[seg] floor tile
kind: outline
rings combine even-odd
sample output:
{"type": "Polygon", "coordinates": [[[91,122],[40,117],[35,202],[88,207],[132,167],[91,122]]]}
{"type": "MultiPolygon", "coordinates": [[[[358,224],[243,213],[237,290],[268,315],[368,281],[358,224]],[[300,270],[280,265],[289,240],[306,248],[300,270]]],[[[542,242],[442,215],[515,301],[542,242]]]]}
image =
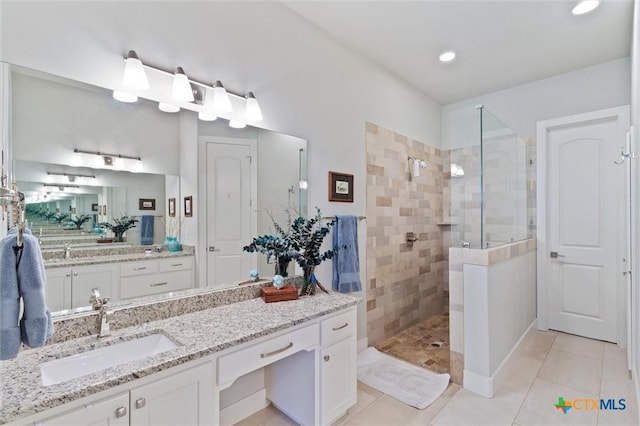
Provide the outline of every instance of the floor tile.
{"type": "Polygon", "coordinates": [[[521,355],[536,359],[543,361],[544,360],[556,337],[556,333],[552,333],[536,330],[531,330],[525,338],[522,344],[520,351],[521,355]]]}
{"type": "Polygon", "coordinates": [[[620,408],[619,398],[625,398],[625,410],[600,410],[598,414],[598,425],[633,425],[638,424],[638,404],[634,397],[635,390],[633,382],[629,379],[622,380],[605,378],[602,382],[601,393],[601,398],[606,400],[613,399],[616,401],[616,407],[620,408]]]}
{"type": "Polygon", "coordinates": [[[365,409],[371,404],[376,401],[379,396],[374,396],[358,387],[357,394],[357,402],[354,406],[349,409],[345,415],[335,421],[333,425],[340,426],[346,424],[357,415],[365,409]]]}
{"type": "Polygon", "coordinates": [[[598,412],[589,410],[569,410],[566,414],[555,407],[559,397],[563,397],[566,401],[571,401],[578,398],[597,399],[597,394],[591,394],[578,391],[572,388],[554,383],[538,378],[534,382],[514,422],[521,426],[556,425],[576,425],[585,426],[597,424],[598,412]]]}
{"type": "Polygon", "coordinates": [[[366,409],[344,424],[345,426],[350,425],[361,425],[365,426],[378,425],[403,425],[413,418],[418,410],[384,394],[366,409]]]}
{"type": "Polygon", "coordinates": [[[383,395],[385,394],[381,392],[376,389],[375,389],[364,384],[365,383],[358,382],[357,386],[359,391],[360,390],[361,390],[377,398],[383,395]]]}
{"type": "Polygon", "coordinates": [[[525,356],[520,356],[511,367],[508,371],[504,381],[500,387],[516,393],[522,393],[526,395],[542,367],[543,361],[525,356]]]}
{"type": "Polygon", "coordinates": [[[552,348],[569,352],[583,356],[600,360],[602,359],[605,342],[564,333],[558,333],[552,346],[552,348]]]}
{"type": "Polygon", "coordinates": [[[613,379],[626,380],[630,379],[626,353],[626,349],[622,349],[612,344],[605,344],[603,359],[603,379],[613,379]]]}
{"type": "Polygon", "coordinates": [[[511,425],[524,399],[524,395],[512,392],[507,390],[499,389],[493,399],[486,398],[464,389],[461,389],[430,423],[435,426],[442,425],[461,425],[465,426],[472,425],[489,425],[493,426],[504,425],[511,425]]]}
{"type": "Polygon", "coordinates": [[[602,362],[595,359],[555,349],[551,349],[545,360],[538,377],[541,379],[569,387],[590,394],[599,395],[602,373],[602,362]]]}

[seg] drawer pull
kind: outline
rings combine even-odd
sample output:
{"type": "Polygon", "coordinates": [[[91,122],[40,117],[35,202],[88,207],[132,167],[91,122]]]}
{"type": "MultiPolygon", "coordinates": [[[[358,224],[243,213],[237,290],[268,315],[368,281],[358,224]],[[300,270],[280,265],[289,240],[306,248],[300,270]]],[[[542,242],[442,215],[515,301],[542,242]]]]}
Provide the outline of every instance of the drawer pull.
{"type": "Polygon", "coordinates": [[[146,267],[136,267],[138,268],[133,268],[134,271],[145,270],[148,268],[146,267]]]}
{"type": "Polygon", "coordinates": [[[292,347],[293,347],[293,342],[290,342],[289,344],[284,347],[271,352],[260,354],[261,358],[266,358],[277,354],[283,352],[292,347]]]}
{"type": "Polygon", "coordinates": [[[154,287],[167,285],[169,283],[167,282],[160,282],[162,283],[158,283],[150,284],[150,287],[154,287]]]}
{"type": "Polygon", "coordinates": [[[336,331],[346,328],[349,324],[347,321],[345,324],[341,326],[336,328],[337,327],[333,327],[332,330],[332,331],[336,331]]]}
{"type": "Polygon", "coordinates": [[[135,401],[135,405],[136,409],[140,409],[144,407],[145,407],[146,403],[146,399],[144,398],[140,398],[135,401]]]}
{"type": "Polygon", "coordinates": [[[184,265],[181,263],[177,263],[179,264],[174,264],[170,265],[173,267],[182,266],[184,265]]]}
{"type": "Polygon", "coordinates": [[[120,407],[116,409],[115,414],[116,418],[120,418],[125,416],[127,415],[127,411],[126,407],[120,407]]]}

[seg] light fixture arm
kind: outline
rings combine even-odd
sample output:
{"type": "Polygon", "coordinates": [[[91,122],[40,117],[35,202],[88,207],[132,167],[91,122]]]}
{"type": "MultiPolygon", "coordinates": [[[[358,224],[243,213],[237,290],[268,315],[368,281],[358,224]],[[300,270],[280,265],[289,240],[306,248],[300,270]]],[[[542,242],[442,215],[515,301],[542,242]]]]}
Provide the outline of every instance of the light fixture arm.
{"type": "Polygon", "coordinates": [[[105,157],[109,157],[127,159],[133,160],[142,161],[141,157],[139,156],[131,156],[119,154],[113,154],[105,153],[98,151],[91,151],[78,149],[74,149],[74,153],[78,153],[94,155],[105,157]]]}

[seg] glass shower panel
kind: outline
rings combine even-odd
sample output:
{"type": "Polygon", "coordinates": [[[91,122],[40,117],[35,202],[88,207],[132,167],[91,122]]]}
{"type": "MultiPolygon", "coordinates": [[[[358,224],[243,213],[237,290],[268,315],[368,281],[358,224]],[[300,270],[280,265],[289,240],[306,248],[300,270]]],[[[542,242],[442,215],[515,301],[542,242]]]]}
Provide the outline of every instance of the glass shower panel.
{"type": "Polygon", "coordinates": [[[526,141],[485,108],[480,108],[481,120],[482,195],[481,230],[481,248],[487,248],[528,238],[527,207],[527,150],[526,141]]]}

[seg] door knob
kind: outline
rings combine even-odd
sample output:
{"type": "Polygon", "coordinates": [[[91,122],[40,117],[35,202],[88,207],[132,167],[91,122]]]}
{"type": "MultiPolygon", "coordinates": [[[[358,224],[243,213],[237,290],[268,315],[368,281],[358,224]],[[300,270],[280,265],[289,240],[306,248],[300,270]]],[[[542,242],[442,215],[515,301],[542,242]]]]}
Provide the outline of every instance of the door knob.
{"type": "Polygon", "coordinates": [[[566,257],[566,256],[558,254],[558,252],[552,251],[550,253],[550,257],[556,259],[554,258],[559,258],[566,257]]]}
{"type": "Polygon", "coordinates": [[[215,252],[220,251],[220,249],[216,249],[215,246],[209,246],[208,249],[209,252],[215,252]]]}

